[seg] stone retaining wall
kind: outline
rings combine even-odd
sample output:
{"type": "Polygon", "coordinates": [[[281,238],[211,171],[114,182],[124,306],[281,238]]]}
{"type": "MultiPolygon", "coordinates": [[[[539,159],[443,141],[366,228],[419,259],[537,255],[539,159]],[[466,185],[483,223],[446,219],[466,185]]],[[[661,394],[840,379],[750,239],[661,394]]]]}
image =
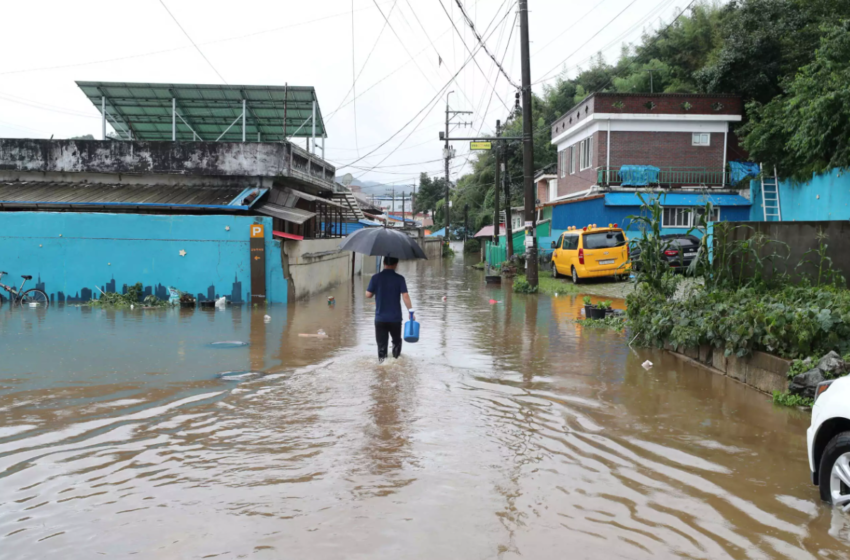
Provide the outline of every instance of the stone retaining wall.
{"type": "Polygon", "coordinates": [[[668,343],[664,349],[678,356],[693,360],[719,374],[733,378],[764,393],[771,394],[775,391],[785,392],[788,388],[789,381],[787,377],[791,362],[773,355],[758,351],[747,357],[725,356],[723,351],[708,345],[674,350],[668,343]]]}

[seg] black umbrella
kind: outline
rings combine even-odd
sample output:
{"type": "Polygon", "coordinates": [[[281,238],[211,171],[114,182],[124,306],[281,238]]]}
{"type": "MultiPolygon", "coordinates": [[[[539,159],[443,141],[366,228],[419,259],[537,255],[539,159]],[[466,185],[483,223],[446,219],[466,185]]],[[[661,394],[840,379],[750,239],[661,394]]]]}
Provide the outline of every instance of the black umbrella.
{"type": "Polygon", "coordinates": [[[345,239],[339,246],[340,250],[350,251],[373,256],[392,257],[403,260],[410,259],[428,259],[421,247],[409,236],[401,232],[385,227],[377,227],[375,228],[366,228],[356,231],[345,239]]]}

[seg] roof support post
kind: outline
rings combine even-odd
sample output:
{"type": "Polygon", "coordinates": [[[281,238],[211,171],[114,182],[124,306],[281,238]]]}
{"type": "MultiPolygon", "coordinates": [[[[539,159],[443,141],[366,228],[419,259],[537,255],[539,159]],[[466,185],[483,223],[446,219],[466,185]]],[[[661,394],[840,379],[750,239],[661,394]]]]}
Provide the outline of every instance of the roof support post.
{"type": "MultiPolygon", "coordinates": [[[[177,137],[176,118],[177,114],[176,107],[176,98],[172,97],[172,141],[176,141],[177,137]]],[[[194,130],[193,133],[194,135],[194,130]]]]}
{"type": "Polygon", "coordinates": [[[312,153],[316,154],[315,153],[316,149],[316,108],[317,104],[314,98],[312,105],[312,153]]]}
{"type": "Polygon", "coordinates": [[[243,109],[242,114],[242,143],[246,142],[246,124],[247,102],[243,97],[242,104],[243,109]]]}
{"type": "Polygon", "coordinates": [[[106,140],[106,97],[102,96],[101,100],[102,126],[102,140],[106,140]]]}
{"type": "Polygon", "coordinates": [[[321,156],[324,161],[325,153],[325,137],[322,137],[321,148],[321,156]]]}
{"type": "Polygon", "coordinates": [[[727,121],[726,125],[726,129],[724,132],[723,162],[722,173],[722,187],[725,188],[726,186],[726,177],[727,155],[728,134],[729,124],[727,121]]]}

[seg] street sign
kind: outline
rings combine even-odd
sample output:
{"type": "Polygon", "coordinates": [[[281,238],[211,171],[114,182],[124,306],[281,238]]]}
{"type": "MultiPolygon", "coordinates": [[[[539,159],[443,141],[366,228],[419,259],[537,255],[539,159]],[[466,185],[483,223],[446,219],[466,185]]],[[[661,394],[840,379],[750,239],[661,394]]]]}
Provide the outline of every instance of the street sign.
{"type": "Polygon", "coordinates": [[[251,304],[265,304],[266,296],[265,259],[265,249],[264,228],[264,224],[250,224],[250,261],[251,283],[251,304]]]}
{"type": "Polygon", "coordinates": [[[470,144],[470,150],[488,150],[492,149],[492,142],[477,141],[479,142],[473,141],[470,144]]]}

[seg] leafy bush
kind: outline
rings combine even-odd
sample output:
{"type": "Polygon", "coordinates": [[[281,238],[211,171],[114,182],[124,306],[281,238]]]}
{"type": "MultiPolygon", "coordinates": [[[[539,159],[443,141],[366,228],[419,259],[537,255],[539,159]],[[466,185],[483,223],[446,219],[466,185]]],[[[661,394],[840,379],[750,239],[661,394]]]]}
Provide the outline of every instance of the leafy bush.
{"type": "Polygon", "coordinates": [[[525,276],[519,276],[514,279],[513,285],[513,292],[518,293],[532,294],[537,293],[538,287],[530,285],[527,280],[525,276]]]}
{"type": "Polygon", "coordinates": [[[464,253],[479,253],[481,248],[480,243],[478,239],[470,239],[465,242],[464,247],[464,253]]]}
{"type": "Polygon", "coordinates": [[[643,285],[627,296],[629,323],[641,344],[659,346],[668,341],[675,349],[708,344],[725,350],[726,355],[744,356],[755,350],[762,350],[790,359],[825,354],[834,349],[843,354],[850,348],[850,291],[832,288],[788,287],[771,290],[749,287],[736,290],[696,290],[691,297],[681,301],[672,301],[643,285]]]}
{"type": "Polygon", "coordinates": [[[814,403],[814,399],[785,392],[774,391],[773,396],[773,402],[777,405],[789,407],[797,407],[801,406],[806,407],[811,407],[814,403]]]}
{"type": "Polygon", "coordinates": [[[455,255],[455,254],[454,250],[450,247],[448,243],[444,243],[442,247],[442,257],[451,257],[455,255]]]}
{"type": "Polygon", "coordinates": [[[113,292],[102,293],[98,299],[93,299],[90,304],[94,305],[112,307],[127,307],[133,304],[139,304],[143,290],[143,286],[141,282],[128,287],[126,295],[113,292]]]}
{"type": "Polygon", "coordinates": [[[603,319],[594,319],[588,318],[575,320],[575,322],[587,328],[598,329],[623,330],[626,326],[626,322],[625,317],[619,316],[610,316],[603,319]]]}

